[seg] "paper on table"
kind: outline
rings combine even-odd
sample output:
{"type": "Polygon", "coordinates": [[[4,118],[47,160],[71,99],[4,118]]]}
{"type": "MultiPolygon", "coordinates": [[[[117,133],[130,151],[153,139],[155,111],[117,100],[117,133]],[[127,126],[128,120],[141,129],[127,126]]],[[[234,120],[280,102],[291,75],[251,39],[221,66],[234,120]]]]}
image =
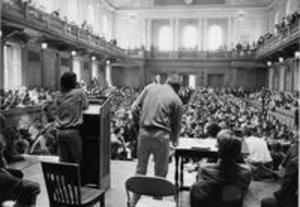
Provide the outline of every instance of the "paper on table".
{"type": "Polygon", "coordinates": [[[179,141],[179,147],[178,145],[177,149],[188,149],[197,148],[202,149],[200,148],[207,149],[208,149],[212,151],[217,151],[217,140],[215,139],[209,138],[205,139],[193,138],[180,138],[179,141]]]}
{"type": "Polygon", "coordinates": [[[91,104],[90,104],[88,108],[84,111],[84,114],[99,114],[100,112],[101,105],[91,104]]]}

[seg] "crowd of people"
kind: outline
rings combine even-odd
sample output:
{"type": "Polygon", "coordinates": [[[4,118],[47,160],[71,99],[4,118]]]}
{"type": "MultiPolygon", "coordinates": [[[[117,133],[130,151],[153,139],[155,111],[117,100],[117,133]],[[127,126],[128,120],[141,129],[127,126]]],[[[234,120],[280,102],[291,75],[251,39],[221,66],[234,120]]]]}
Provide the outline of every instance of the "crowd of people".
{"type": "MultiPolygon", "coordinates": [[[[250,105],[245,99],[249,98],[253,99],[257,99],[261,98],[261,93],[252,93],[252,91],[246,91],[241,88],[198,88],[194,89],[182,88],[177,92],[183,104],[181,129],[179,133],[179,137],[186,137],[198,139],[216,139],[224,134],[229,133],[239,139],[247,149],[250,155],[245,159],[251,170],[251,176],[253,180],[278,179],[278,170],[284,166],[284,161],[288,155],[290,146],[298,143],[298,138],[296,132],[291,130],[285,125],[275,119],[267,120],[265,118],[258,109],[250,105]]],[[[53,101],[53,93],[42,89],[24,90],[26,89],[15,92],[2,92],[2,109],[9,110],[10,108],[32,106],[37,104],[43,105],[43,115],[41,119],[37,119],[29,124],[23,123],[19,124],[18,128],[10,126],[4,116],[1,116],[1,133],[6,142],[6,150],[3,150],[3,156],[9,161],[21,158],[17,155],[24,153],[54,155],[58,155],[58,130],[55,121],[57,114],[57,109],[53,101]]],[[[138,132],[139,128],[132,113],[132,108],[133,104],[141,95],[142,88],[122,87],[124,88],[102,88],[96,85],[86,87],[86,94],[93,98],[111,96],[111,155],[112,159],[130,160],[137,157],[138,139],[138,132]]],[[[277,107],[289,104],[294,104],[295,98],[292,94],[286,93],[282,94],[270,91],[268,96],[267,103],[275,102],[277,107]]],[[[197,169],[199,168],[199,160],[185,160],[190,163],[197,169]]]]}
{"type": "Polygon", "coordinates": [[[262,95],[262,91],[255,93],[250,94],[249,99],[250,97],[250,100],[258,101],[262,104],[263,99],[268,109],[273,111],[277,108],[281,108],[287,110],[294,111],[298,106],[299,92],[297,91],[293,92],[283,91],[281,92],[273,90],[266,90],[262,95]]]}
{"type": "Polygon", "coordinates": [[[22,89],[16,90],[0,90],[0,110],[7,110],[17,108],[23,108],[32,106],[43,105],[49,101],[53,101],[54,93],[52,90],[48,90],[43,88],[36,88],[28,89],[25,87],[20,88],[22,89]]]}

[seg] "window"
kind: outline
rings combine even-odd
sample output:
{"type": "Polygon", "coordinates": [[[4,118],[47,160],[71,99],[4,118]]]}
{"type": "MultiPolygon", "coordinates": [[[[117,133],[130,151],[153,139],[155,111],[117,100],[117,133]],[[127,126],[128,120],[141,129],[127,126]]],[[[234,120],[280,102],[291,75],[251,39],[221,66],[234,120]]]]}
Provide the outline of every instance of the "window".
{"type": "Polygon", "coordinates": [[[7,89],[18,89],[20,88],[22,84],[22,80],[21,78],[22,74],[21,69],[21,49],[19,46],[15,45],[8,45],[4,46],[4,88],[7,89]]]}
{"type": "Polygon", "coordinates": [[[196,76],[194,75],[189,75],[189,87],[193,89],[197,88],[196,87],[196,76]]]}
{"type": "Polygon", "coordinates": [[[185,27],[184,28],[182,38],[182,43],[183,48],[188,49],[195,49],[197,46],[197,30],[195,26],[190,25],[185,27]]]}
{"type": "Polygon", "coordinates": [[[223,32],[221,27],[216,25],[214,25],[210,27],[208,35],[209,41],[209,50],[216,50],[220,48],[223,44],[223,32]]]}
{"type": "Polygon", "coordinates": [[[161,51],[168,51],[172,50],[172,34],[171,27],[169,26],[163,26],[159,29],[158,38],[158,49],[161,51]]]}

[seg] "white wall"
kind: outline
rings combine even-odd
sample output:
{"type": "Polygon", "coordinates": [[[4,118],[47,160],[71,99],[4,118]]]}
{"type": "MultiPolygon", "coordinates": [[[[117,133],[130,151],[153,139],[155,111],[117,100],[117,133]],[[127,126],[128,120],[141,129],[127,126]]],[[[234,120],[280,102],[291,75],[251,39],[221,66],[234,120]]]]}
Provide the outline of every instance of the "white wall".
{"type": "MultiPolygon", "coordinates": [[[[214,6],[182,8],[171,8],[167,7],[163,8],[141,9],[123,10],[118,10],[115,24],[117,40],[121,46],[127,48],[144,45],[149,49],[151,45],[153,31],[151,31],[152,25],[157,19],[163,19],[172,22],[173,31],[178,31],[172,36],[179,37],[181,32],[175,24],[182,19],[192,19],[197,21],[202,30],[206,30],[206,23],[207,19],[224,19],[228,22],[226,26],[228,34],[226,34],[228,37],[226,41],[228,49],[239,41],[246,38],[251,43],[257,40],[259,36],[265,34],[268,29],[268,16],[267,7],[240,7],[231,7],[222,5],[224,6],[214,6]],[[132,15],[136,16],[135,21],[130,22],[130,16],[132,15]],[[243,14],[241,18],[240,12],[243,14]]],[[[207,41],[207,32],[202,35],[199,35],[199,43],[207,41]]],[[[206,48],[202,46],[202,50],[206,48]]]]}

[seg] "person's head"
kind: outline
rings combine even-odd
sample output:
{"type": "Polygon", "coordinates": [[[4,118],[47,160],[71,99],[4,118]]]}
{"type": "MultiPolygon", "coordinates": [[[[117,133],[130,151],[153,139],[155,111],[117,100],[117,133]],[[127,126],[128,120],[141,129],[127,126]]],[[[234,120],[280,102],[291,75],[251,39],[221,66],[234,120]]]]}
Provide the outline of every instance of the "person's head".
{"type": "Polygon", "coordinates": [[[121,132],[121,127],[116,127],[114,130],[114,134],[117,135],[121,132]]]}
{"type": "Polygon", "coordinates": [[[180,79],[178,74],[171,74],[167,79],[166,83],[170,85],[178,95],[179,92],[181,83],[180,85],[180,79]]]}
{"type": "Polygon", "coordinates": [[[240,159],[241,155],[241,151],[242,145],[240,139],[233,137],[235,136],[232,136],[228,137],[223,137],[223,138],[218,140],[219,155],[221,160],[236,160],[240,159]]]}
{"type": "Polygon", "coordinates": [[[214,123],[211,123],[209,124],[205,127],[204,132],[209,136],[213,137],[217,137],[217,135],[221,129],[218,125],[214,123]]]}
{"type": "Polygon", "coordinates": [[[73,72],[65,72],[62,76],[60,80],[61,91],[66,91],[66,92],[71,90],[75,88],[76,88],[77,80],[76,74],[73,72]]]}

